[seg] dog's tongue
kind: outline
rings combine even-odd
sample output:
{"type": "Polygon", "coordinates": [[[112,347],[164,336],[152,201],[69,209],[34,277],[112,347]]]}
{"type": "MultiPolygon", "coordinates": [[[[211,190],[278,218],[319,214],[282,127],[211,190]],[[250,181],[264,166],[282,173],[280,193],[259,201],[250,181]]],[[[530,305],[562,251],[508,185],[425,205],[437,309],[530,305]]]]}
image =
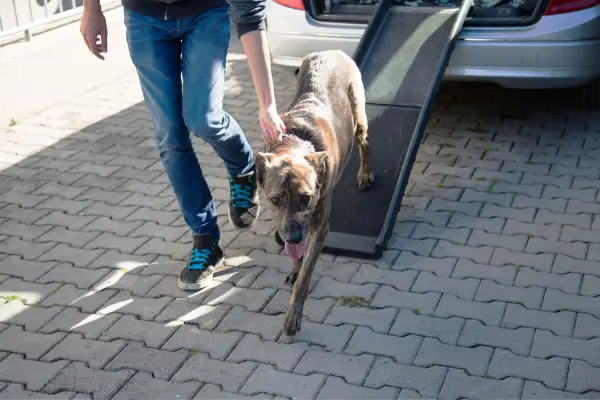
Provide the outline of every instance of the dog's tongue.
{"type": "Polygon", "coordinates": [[[298,244],[293,244],[285,243],[285,250],[289,257],[295,260],[299,259],[303,257],[306,250],[306,242],[304,241],[298,244]]]}

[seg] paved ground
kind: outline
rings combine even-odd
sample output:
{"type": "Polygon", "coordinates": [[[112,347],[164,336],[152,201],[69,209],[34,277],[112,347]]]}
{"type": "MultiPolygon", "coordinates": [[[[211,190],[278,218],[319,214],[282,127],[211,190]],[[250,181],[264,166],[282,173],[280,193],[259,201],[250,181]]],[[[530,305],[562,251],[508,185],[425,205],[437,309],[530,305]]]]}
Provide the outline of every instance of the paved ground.
{"type": "MultiPolygon", "coordinates": [[[[214,286],[194,294],[178,291],[175,281],[191,242],[153,146],[151,126],[134,74],[125,77],[23,120],[0,135],[0,293],[5,302],[0,308],[0,397],[9,398],[53,394],[58,398],[226,398],[234,395],[287,398],[542,398],[600,398],[600,139],[600,114],[577,110],[567,94],[508,93],[485,86],[446,85],[438,100],[388,252],[380,263],[322,256],[316,272],[301,334],[290,344],[279,333],[290,292],[283,282],[290,263],[272,239],[273,224],[267,211],[254,231],[236,234],[221,217],[228,254],[228,267],[218,273],[214,286]]],[[[256,103],[246,62],[235,46],[230,59],[226,105],[242,124],[256,149],[261,147],[256,121],[256,103]]],[[[199,140],[196,148],[223,215],[228,197],[224,164],[199,140]]],[[[289,102],[293,86],[290,71],[274,68],[280,104],[289,102]]]]}

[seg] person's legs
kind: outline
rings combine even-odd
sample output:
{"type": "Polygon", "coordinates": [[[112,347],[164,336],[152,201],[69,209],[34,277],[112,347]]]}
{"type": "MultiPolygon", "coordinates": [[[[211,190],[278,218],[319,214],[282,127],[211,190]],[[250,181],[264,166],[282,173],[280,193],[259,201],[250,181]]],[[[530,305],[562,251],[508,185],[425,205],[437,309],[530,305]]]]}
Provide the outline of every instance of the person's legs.
{"type": "Polygon", "coordinates": [[[125,10],[125,23],[127,31],[127,39],[131,58],[137,70],[145,101],[154,123],[156,141],[162,162],[181,208],[184,219],[194,234],[194,248],[188,264],[180,276],[179,285],[185,289],[199,289],[212,279],[212,267],[222,261],[222,252],[218,246],[219,230],[216,220],[215,205],[193,149],[188,129],[183,119],[181,71],[181,42],[180,33],[177,29],[178,21],[163,21],[125,10]]]}
{"type": "Polygon", "coordinates": [[[258,196],[254,174],[253,152],[236,120],[223,109],[223,101],[225,78],[226,59],[230,36],[230,24],[227,6],[209,11],[196,18],[181,20],[179,28],[183,32],[182,51],[183,94],[183,116],[187,127],[196,135],[208,143],[223,160],[230,176],[231,197],[229,211],[230,222],[238,229],[246,229],[252,226],[258,216],[259,211],[258,196]]]}

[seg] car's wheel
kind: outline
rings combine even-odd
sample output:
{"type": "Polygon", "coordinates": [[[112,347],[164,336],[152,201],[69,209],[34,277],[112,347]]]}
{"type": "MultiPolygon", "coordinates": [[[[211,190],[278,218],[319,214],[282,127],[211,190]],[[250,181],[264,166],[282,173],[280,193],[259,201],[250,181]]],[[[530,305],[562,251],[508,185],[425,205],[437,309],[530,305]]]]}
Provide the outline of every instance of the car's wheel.
{"type": "Polygon", "coordinates": [[[596,79],[596,80],[590,83],[582,89],[583,102],[583,106],[588,109],[595,110],[600,108],[600,79],[596,79]]]}

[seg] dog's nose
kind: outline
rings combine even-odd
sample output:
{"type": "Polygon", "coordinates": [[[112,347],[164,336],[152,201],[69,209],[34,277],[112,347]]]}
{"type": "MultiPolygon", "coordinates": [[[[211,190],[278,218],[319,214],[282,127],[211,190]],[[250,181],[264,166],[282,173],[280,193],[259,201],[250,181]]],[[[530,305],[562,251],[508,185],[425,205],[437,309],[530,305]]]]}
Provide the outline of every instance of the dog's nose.
{"type": "Polygon", "coordinates": [[[289,237],[287,241],[289,244],[298,244],[302,242],[303,238],[302,232],[298,230],[299,231],[291,231],[289,237]]]}

